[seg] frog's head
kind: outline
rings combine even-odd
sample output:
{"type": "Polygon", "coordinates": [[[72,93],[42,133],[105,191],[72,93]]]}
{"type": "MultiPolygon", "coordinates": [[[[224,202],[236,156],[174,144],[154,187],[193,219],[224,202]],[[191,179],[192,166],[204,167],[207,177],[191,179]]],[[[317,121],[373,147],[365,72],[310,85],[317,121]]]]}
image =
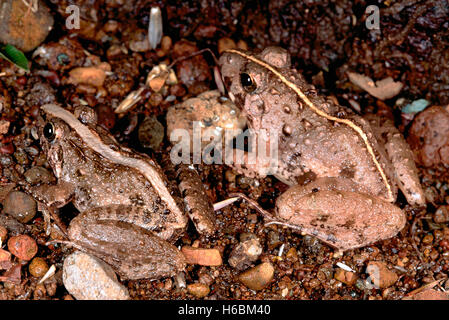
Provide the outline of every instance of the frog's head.
{"type": "Polygon", "coordinates": [[[37,123],[37,134],[42,149],[46,155],[48,163],[51,166],[56,177],[59,178],[62,170],[62,166],[64,155],[64,147],[67,143],[67,139],[70,134],[70,128],[65,122],[45,111],[45,109],[41,107],[37,123]]]}
{"type": "Polygon", "coordinates": [[[276,69],[289,68],[291,64],[289,54],[286,50],[279,47],[268,47],[259,54],[254,56],[246,52],[238,50],[227,50],[220,56],[219,63],[220,70],[224,84],[228,92],[230,98],[239,108],[244,109],[251,104],[261,94],[271,88],[269,83],[270,79],[269,72],[267,66],[276,69]]]}
{"type": "Polygon", "coordinates": [[[48,161],[53,170],[56,177],[59,178],[61,174],[64,161],[64,157],[78,149],[77,145],[83,144],[74,127],[80,127],[86,125],[91,125],[96,123],[96,114],[93,109],[85,107],[76,108],[74,114],[54,104],[48,104],[41,107],[37,123],[37,132],[41,147],[45,153],[48,161]]]}

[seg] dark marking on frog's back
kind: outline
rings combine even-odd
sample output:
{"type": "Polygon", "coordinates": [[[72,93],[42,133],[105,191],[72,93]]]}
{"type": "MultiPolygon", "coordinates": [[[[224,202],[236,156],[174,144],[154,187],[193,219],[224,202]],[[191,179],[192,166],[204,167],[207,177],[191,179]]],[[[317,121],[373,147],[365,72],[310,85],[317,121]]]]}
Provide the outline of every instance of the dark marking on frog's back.
{"type": "Polygon", "coordinates": [[[355,171],[354,166],[344,166],[340,171],[340,176],[344,178],[353,179],[355,176],[355,171]]]}
{"type": "Polygon", "coordinates": [[[132,205],[141,206],[145,205],[145,203],[144,199],[141,194],[137,194],[135,195],[131,195],[129,198],[130,201],[132,205]]]}
{"type": "MultiPolygon", "coordinates": [[[[309,171],[297,177],[296,180],[299,185],[304,185],[309,183],[313,181],[317,178],[317,176],[313,171],[309,171]]],[[[300,158],[300,155],[299,156],[300,158]]]]}

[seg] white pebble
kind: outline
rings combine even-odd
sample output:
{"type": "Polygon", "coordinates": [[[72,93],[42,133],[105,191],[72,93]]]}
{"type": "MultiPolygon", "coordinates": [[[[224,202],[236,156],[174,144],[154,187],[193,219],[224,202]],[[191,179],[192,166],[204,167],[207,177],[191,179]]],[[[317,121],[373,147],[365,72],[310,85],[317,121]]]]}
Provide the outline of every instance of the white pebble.
{"type": "Polygon", "coordinates": [[[161,11],[159,7],[153,7],[150,12],[149,27],[148,32],[148,36],[151,49],[155,49],[161,41],[163,32],[163,27],[162,20],[161,11]]]}

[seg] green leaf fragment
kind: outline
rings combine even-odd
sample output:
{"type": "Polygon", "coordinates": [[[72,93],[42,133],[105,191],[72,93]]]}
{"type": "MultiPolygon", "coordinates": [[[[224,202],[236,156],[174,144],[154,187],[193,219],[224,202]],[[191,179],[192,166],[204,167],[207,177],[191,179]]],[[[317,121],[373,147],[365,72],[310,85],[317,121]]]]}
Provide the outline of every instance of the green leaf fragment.
{"type": "Polygon", "coordinates": [[[4,58],[5,59],[23,69],[29,72],[28,61],[25,55],[19,50],[12,45],[8,44],[3,46],[0,49],[0,57],[4,58]]]}

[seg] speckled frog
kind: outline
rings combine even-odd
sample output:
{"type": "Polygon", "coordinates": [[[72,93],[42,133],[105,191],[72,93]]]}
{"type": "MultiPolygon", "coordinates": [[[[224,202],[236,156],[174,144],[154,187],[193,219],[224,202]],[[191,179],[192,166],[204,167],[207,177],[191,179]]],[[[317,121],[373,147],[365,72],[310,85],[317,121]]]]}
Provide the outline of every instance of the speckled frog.
{"type": "MultiPolygon", "coordinates": [[[[276,203],[275,216],[272,220],[298,229],[342,250],[360,247],[376,241],[394,236],[405,224],[405,214],[394,205],[399,187],[411,205],[425,205],[425,199],[410,149],[392,122],[383,120],[375,116],[362,117],[322,96],[295,70],[291,68],[290,56],[284,49],[270,46],[257,55],[229,49],[223,53],[219,61],[223,81],[231,99],[246,115],[249,127],[258,133],[265,129],[276,133],[278,141],[278,163],[274,174],[280,180],[292,187],[280,196],[276,203]]],[[[267,169],[256,165],[239,165],[237,169],[245,174],[263,176],[267,169]]],[[[269,141],[271,135],[267,134],[264,140],[269,141]]]]}
{"type": "MultiPolygon", "coordinates": [[[[35,198],[50,208],[58,208],[70,202],[81,212],[70,223],[68,234],[71,244],[108,262],[124,279],[156,278],[173,275],[185,268],[185,258],[173,244],[185,230],[188,219],[179,191],[175,190],[178,186],[168,180],[158,164],[147,155],[138,153],[119,145],[113,137],[104,129],[96,124],[96,114],[91,108],[76,108],[74,114],[59,106],[52,104],[41,106],[41,117],[39,121],[39,135],[42,148],[47,155],[47,159],[58,181],[57,185],[42,185],[32,187],[31,191],[35,198]]],[[[213,222],[206,219],[194,222],[201,233],[213,233],[213,222]]],[[[204,208],[212,209],[211,203],[201,199],[204,208]]],[[[203,190],[200,186],[196,186],[195,190],[203,190]]]]}

